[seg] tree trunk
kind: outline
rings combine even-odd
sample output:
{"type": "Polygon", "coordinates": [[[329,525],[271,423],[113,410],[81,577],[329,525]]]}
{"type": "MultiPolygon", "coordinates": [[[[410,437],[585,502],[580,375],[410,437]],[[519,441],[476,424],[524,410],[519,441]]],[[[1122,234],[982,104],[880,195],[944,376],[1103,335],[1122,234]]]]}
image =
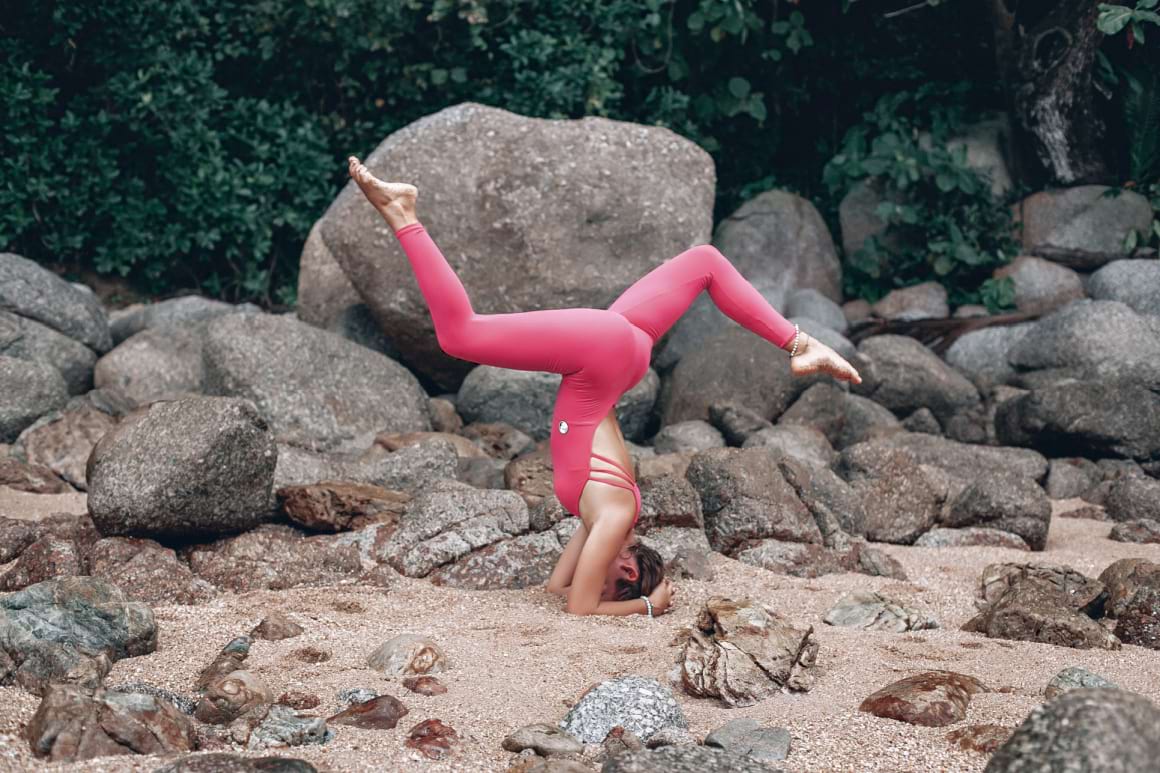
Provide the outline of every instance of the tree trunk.
{"type": "Polygon", "coordinates": [[[1113,182],[1108,157],[1102,148],[1105,138],[1103,121],[1095,111],[1092,75],[1096,52],[1105,35],[1097,29],[1098,2],[1091,0],[987,0],[991,11],[998,68],[1017,128],[1018,140],[1030,148],[1032,160],[1017,154],[1017,173],[1029,183],[1070,185],[1113,182]]]}

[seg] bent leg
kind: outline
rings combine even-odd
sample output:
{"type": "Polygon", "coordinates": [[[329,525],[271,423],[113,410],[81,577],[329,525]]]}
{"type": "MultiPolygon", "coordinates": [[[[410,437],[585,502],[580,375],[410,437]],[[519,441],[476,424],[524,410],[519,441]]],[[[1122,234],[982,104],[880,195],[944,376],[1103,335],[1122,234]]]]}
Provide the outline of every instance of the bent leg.
{"type": "Polygon", "coordinates": [[[408,259],[432,317],[440,346],[448,354],[468,361],[512,369],[561,373],[575,372],[594,356],[599,356],[602,328],[608,325],[607,311],[578,308],[477,315],[460,280],[421,223],[412,223],[399,229],[395,234],[408,259]]]}
{"type": "Polygon", "coordinates": [[[626,317],[635,325],[649,333],[655,343],[683,314],[702,291],[707,289],[716,306],[726,315],[747,329],[783,349],[796,333],[793,325],[771,306],[720,251],[710,245],[698,245],[677,255],[655,268],[631,286],[614,301],[608,309],[626,317]]]}

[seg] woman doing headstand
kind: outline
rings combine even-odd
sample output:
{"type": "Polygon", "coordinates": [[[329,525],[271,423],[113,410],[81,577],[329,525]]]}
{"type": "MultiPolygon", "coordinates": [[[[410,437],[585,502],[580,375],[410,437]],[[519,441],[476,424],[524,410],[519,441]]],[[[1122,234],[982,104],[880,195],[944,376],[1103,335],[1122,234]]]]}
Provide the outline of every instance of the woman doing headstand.
{"type": "Polygon", "coordinates": [[[463,285],[415,214],[416,187],[408,184],[382,182],[352,155],[348,160],[351,177],[392,228],[411,265],[434,322],[438,343],[446,353],[467,361],[520,370],[555,372],[562,375],[554,409],[550,442],[555,492],[564,509],[582,519],[549,578],[547,590],[567,597],[566,611],[576,614],[660,614],[670,608],[675,592],[657,552],[637,541],[633,529],[640,513],[640,494],[614,408],[621,395],[633,387],[647,372],[653,346],[705,289],[722,313],[790,354],[790,370],[796,375],[823,372],[858,384],[861,380],[854,368],[830,348],[803,333],[780,315],[716,248],[706,244],[693,247],[659,265],[623,292],[607,309],[573,308],[492,314],[475,313],[463,285]]]}

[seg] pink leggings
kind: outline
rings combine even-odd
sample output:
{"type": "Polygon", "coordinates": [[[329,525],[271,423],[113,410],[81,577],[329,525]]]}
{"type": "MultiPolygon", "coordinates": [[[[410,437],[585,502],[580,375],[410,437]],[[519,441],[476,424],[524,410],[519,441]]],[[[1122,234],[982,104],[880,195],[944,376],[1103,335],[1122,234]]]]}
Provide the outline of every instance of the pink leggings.
{"type": "Polygon", "coordinates": [[[665,261],[629,287],[608,309],[572,308],[489,314],[475,313],[463,285],[421,223],[411,223],[395,233],[413,269],[417,282],[431,313],[440,347],[449,355],[473,362],[512,369],[558,373],[563,376],[556,398],[552,423],[551,446],[555,494],[566,510],[579,517],[579,499],[588,480],[633,490],[639,519],[640,492],[631,475],[616,462],[590,452],[595,429],[624,393],[633,387],[647,372],[653,346],[706,288],[717,307],[731,319],[782,349],[794,336],[794,326],[781,316],[717,249],[708,244],[695,246],[665,261]],[[589,467],[592,455],[617,466],[621,474],[589,467]],[[592,474],[611,475],[615,480],[593,479],[592,474]]]}

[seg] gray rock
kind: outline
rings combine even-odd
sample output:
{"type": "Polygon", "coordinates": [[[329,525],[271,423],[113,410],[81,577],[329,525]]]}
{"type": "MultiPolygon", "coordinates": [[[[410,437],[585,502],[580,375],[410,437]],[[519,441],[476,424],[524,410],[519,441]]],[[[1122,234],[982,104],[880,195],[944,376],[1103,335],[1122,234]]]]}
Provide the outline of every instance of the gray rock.
{"type": "Polygon", "coordinates": [[[807,287],[794,290],[788,294],[783,314],[786,318],[801,317],[812,318],[831,330],[844,334],[847,330],[849,324],[841,307],[831,298],[814,288],[807,287]]]}
{"type": "Polygon", "coordinates": [[[1116,301],[1083,299],[1075,301],[1040,318],[1009,350],[1008,360],[1018,370],[1041,370],[1057,368],[1073,368],[1092,373],[1118,362],[1153,361],[1160,357],[1160,338],[1147,317],[1138,313],[1126,304],[1116,301]]]}
{"type": "Polygon", "coordinates": [[[964,528],[935,528],[927,532],[917,539],[914,544],[917,547],[959,547],[976,546],[999,547],[1021,550],[1031,549],[1023,538],[1016,534],[995,528],[979,527],[966,527],[964,528]]]}
{"type": "Polygon", "coordinates": [[[653,446],[657,454],[676,453],[695,453],[710,448],[724,447],[726,443],[721,433],[709,422],[701,420],[688,420],[662,427],[653,439],[653,446]]]}
{"type": "Polygon", "coordinates": [[[10,443],[17,439],[21,432],[40,417],[64,406],[68,399],[67,386],[59,371],[51,365],[0,355],[0,393],[5,397],[0,403],[0,443],[10,443]]]}
{"type": "Polygon", "coordinates": [[[1051,459],[1045,488],[1049,496],[1054,499],[1065,499],[1079,497],[1086,493],[1102,480],[1102,474],[1095,462],[1081,457],[1060,457],[1051,459]]]}
{"type": "Polygon", "coordinates": [[[525,534],[499,540],[466,554],[453,562],[440,565],[425,575],[434,584],[460,588],[483,589],[511,589],[541,586],[547,583],[564,547],[555,533],[549,530],[541,533],[525,534]]]}
{"type": "Polygon", "coordinates": [[[813,578],[827,574],[842,573],[851,569],[843,554],[819,544],[788,542],[776,539],[767,538],[747,541],[744,548],[735,552],[733,557],[740,562],[782,575],[806,578],[813,578]]]}
{"type": "Polygon", "coordinates": [[[1160,543],[1160,521],[1152,519],[1141,519],[1117,523],[1112,529],[1109,535],[1109,539],[1116,541],[1141,544],[1146,543],[1160,543]]]}
{"type": "Polygon", "coordinates": [[[170,399],[201,393],[204,386],[204,370],[202,357],[205,326],[196,324],[147,328],[124,340],[97,361],[93,377],[97,388],[112,388],[140,406],[161,399],[170,399]]]}
{"type": "Polygon", "coordinates": [[[632,675],[603,680],[585,692],[559,723],[561,729],[583,743],[602,743],[612,728],[619,725],[645,742],[656,732],[666,727],[688,728],[688,724],[679,705],[669,688],[652,678],[632,675]]]}
{"type": "Polygon", "coordinates": [[[1045,697],[1049,700],[1058,695],[1073,689],[1096,688],[1120,689],[1118,685],[1082,667],[1069,667],[1064,669],[1051,679],[1045,689],[1045,697]]]}
{"type": "Polygon", "coordinates": [[[329,742],[335,734],[333,730],[327,727],[325,718],[313,716],[300,716],[298,712],[291,707],[276,703],[271,705],[266,718],[251,732],[246,745],[247,749],[275,748],[311,744],[323,744],[329,742]]]}
{"type": "Polygon", "coordinates": [[[760,448],[740,449],[721,448],[706,450],[694,456],[686,472],[686,477],[700,495],[706,534],[714,550],[728,554],[748,540],[768,538],[797,542],[822,543],[822,536],[811,514],[776,466],[778,452],[760,448]]]}
{"type": "Polygon", "coordinates": [[[1138,771],[1153,770],[1160,755],[1160,711],[1153,702],[1142,696],[1121,690],[1103,689],[1074,689],[1066,692],[1035,708],[1006,743],[996,750],[986,767],[986,773],[1045,773],[1049,771],[1138,771]]]}
{"type": "Polygon", "coordinates": [[[868,398],[851,393],[845,395],[843,405],[843,418],[837,439],[831,441],[836,449],[844,449],[852,445],[903,430],[901,422],[889,409],[868,398]]]}
{"type": "MultiPolygon", "coordinates": [[[[664,372],[671,371],[684,357],[702,349],[722,334],[733,330],[738,326],[716,306],[709,293],[701,293],[675,323],[665,337],[660,340],[654,350],[653,366],[664,372]]],[[[743,275],[774,310],[784,307],[785,292],[775,279],[761,279],[750,272],[743,275]]]]}
{"type": "Polygon", "coordinates": [[[996,409],[995,422],[997,436],[1002,443],[1009,445],[1026,445],[1057,456],[1112,456],[1131,459],[1144,463],[1160,457],[1160,392],[1145,385],[1128,381],[1107,380],[1069,383],[1037,388],[1022,396],[1005,402],[996,409]]]}
{"type": "Polygon", "coordinates": [[[430,426],[426,394],[409,370],[383,356],[338,336],[284,316],[257,314],[230,314],[209,321],[203,350],[206,394],[246,398],[253,401],[279,441],[313,450],[350,451],[367,449],[378,432],[428,431],[430,426]]]}
{"type": "Polygon", "coordinates": [[[641,507],[637,530],[647,533],[658,527],[681,527],[703,532],[704,520],[700,496],[694,487],[685,476],[673,473],[645,479],[640,483],[641,507]]]}
{"type": "Polygon", "coordinates": [[[101,579],[81,576],[58,578],[38,583],[0,598],[0,684],[15,684],[37,695],[43,695],[51,682],[70,683],[89,691],[98,688],[114,661],[150,653],[156,650],[158,631],[151,608],[144,603],[128,601],[121,589],[101,579]]]}
{"type": "Polygon", "coordinates": [[[446,670],[449,666],[445,653],[439,645],[431,639],[414,634],[399,634],[379,645],[368,657],[367,662],[368,666],[389,676],[395,676],[440,673],[446,670]]]}
{"type": "Polygon", "coordinates": [[[712,242],[730,258],[741,273],[752,282],[778,287],[784,292],[809,288],[834,301],[841,300],[841,265],[829,231],[822,216],[810,201],[787,191],[768,190],[746,201],[719,224],[712,242]]]}
{"type": "Polygon", "coordinates": [[[326,586],[352,582],[361,574],[362,566],[358,548],[332,535],[310,535],[283,523],[265,523],[233,536],[228,536],[207,544],[193,546],[182,550],[190,568],[201,578],[221,588],[239,592],[307,586],[326,586]]]}
{"type": "Polygon", "coordinates": [[[344,706],[351,706],[366,703],[379,695],[375,690],[370,688],[355,687],[353,688],[345,688],[339,691],[337,698],[340,704],[344,706]]]}
{"type": "Polygon", "coordinates": [[[737,402],[766,417],[778,417],[808,385],[793,376],[785,365],[784,354],[779,355],[772,344],[740,326],[735,326],[701,342],[696,348],[684,355],[668,376],[659,400],[661,424],[666,425],[692,419],[709,419],[709,405],[726,401],[737,402]]]}
{"type": "Polygon", "coordinates": [[[241,311],[260,311],[252,304],[235,305],[197,295],[189,295],[151,303],[135,304],[112,314],[110,329],[114,344],[118,344],[145,330],[163,328],[204,327],[195,323],[203,323],[213,318],[241,311]]]}
{"type": "MultiPolygon", "coordinates": [[[[919,466],[917,455],[903,448],[885,448],[867,472],[846,476],[853,491],[863,502],[866,514],[864,535],[870,540],[910,545],[920,536],[934,526],[942,506],[944,496],[919,466]]],[[[842,457],[848,471],[852,462],[858,456],[847,449],[842,457]]]]}
{"type": "Polygon", "coordinates": [[[32,261],[11,253],[0,253],[0,311],[8,311],[41,323],[56,331],[89,347],[99,354],[111,348],[112,344],[107,317],[98,299],[90,292],[84,292],[32,261]]]}
{"type": "Polygon", "coordinates": [[[1003,594],[980,614],[966,623],[962,630],[982,633],[993,638],[1027,641],[1084,649],[1093,648],[1115,650],[1121,647],[1121,641],[1092,618],[1074,609],[1060,592],[1042,583],[1030,582],[1025,579],[1012,583],[1003,594]]]}
{"type": "Polygon", "coordinates": [[[898,335],[877,335],[864,339],[857,348],[867,364],[859,371],[864,381],[851,388],[855,393],[873,399],[901,416],[922,407],[928,407],[942,422],[965,409],[980,406],[981,399],[978,389],[956,370],[945,363],[928,348],[914,338],[898,335]]]}
{"type": "Polygon", "coordinates": [[[813,428],[797,425],[781,425],[761,430],[749,437],[743,444],[743,448],[761,447],[771,449],[782,455],[814,468],[828,468],[837,461],[838,455],[823,433],[813,428]]]}
{"type": "Polygon", "coordinates": [[[1087,283],[1087,291],[1093,299],[1119,301],[1133,308],[1137,313],[1160,316],[1160,261],[1154,259],[1124,259],[1110,262],[1091,274],[1087,283]]]}
{"type": "Polygon", "coordinates": [[[31,319],[0,310],[0,355],[47,364],[59,370],[71,395],[81,394],[91,388],[93,379],[93,368],[97,358],[93,351],[83,344],[31,319]]]}
{"type": "Polygon", "coordinates": [[[757,721],[750,718],[740,718],[731,721],[709,733],[704,740],[704,746],[721,748],[763,762],[773,762],[784,760],[790,751],[791,739],[789,731],[779,727],[762,727],[757,721]]]}
{"type": "MultiPolygon", "coordinates": [[[[481,548],[528,531],[530,524],[528,508],[523,499],[514,491],[481,490],[453,481],[439,481],[417,495],[400,519],[398,527],[381,549],[381,555],[394,569],[410,577],[425,577],[437,568],[460,559],[481,548]]],[[[551,539],[551,535],[540,535],[540,542],[551,539]]]]}
{"type": "Polygon", "coordinates": [[[944,318],[950,316],[946,290],[939,282],[928,281],[906,287],[893,289],[871,307],[876,315],[889,320],[913,320],[929,318],[944,318]]]}
{"type": "Polygon", "coordinates": [[[866,515],[863,503],[847,483],[830,469],[817,467],[808,468],[793,460],[782,459],[779,463],[779,468],[786,481],[793,487],[798,496],[812,514],[827,546],[833,546],[831,542],[836,532],[860,536],[864,533],[866,515]]]}
{"type": "Polygon", "coordinates": [[[102,437],[93,450],[88,467],[89,509],[100,531],[107,535],[170,536],[219,533],[247,529],[270,518],[271,486],[278,453],[266,424],[248,400],[203,397],[153,404],[130,415],[102,437]]]}
{"type": "Polygon", "coordinates": [[[824,617],[824,622],[831,625],[869,630],[879,630],[897,632],[938,628],[938,622],[930,615],[871,591],[856,591],[843,595],[824,617]]]}
{"type": "Polygon", "coordinates": [[[922,407],[913,412],[902,421],[903,428],[909,432],[921,432],[927,434],[938,435],[942,435],[942,427],[933,413],[927,407],[922,407]]]}
{"type": "Polygon", "coordinates": [[[1135,521],[1141,519],[1160,520],[1160,481],[1148,477],[1126,476],[1112,481],[1106,493],[1103,503],[1107,515],[1111,520],[1119,522],[1135,521]]]}
{"type": "Polygon", "coordinates": [[[1015,370],[1007,361],[1007,353],[1034,326],[1034,322],[1023,322],[1010,325],[996,325],[969,332],[956,339],[945,352],[946,361],[969,379],[981,390],[1000,384],[1005,384],[1015,375],[1015,370]]]}
{"type": "Polygon", "coordinates": [[[969,478],[979,475],[1001,474],[1010,471],[1037,481],[1043,480],[1048,468],[1047,458],[1032,449],[1015,447],[974,445],[923,433],[895,432],[874,439],[866,443],[843,448],[837,471],[844,477],[855,467],[869,468],[873,466],[873,460],[882,456],[884,449],[895,448],[908,450],[926,465],[940,468],[952,477],[969,478]]]}
{"type": "Polygon", "coordinates": [[[1024,252],[1043,256],[1078,269],[1092,269],[1124,253],[1124,242],[1132,229],[1145,234],[1151,226],[1152,212],[1148,199],[1133,191],[1123,190],[1112,196],[1104,196],[1110,189],[1103,185],[1082,185],[1035,192],[1017,204],[1024,252]]]}
{"type": "MultiPolygon", "coordinates": [[[[841,439],[847,424],[846,418],[849,393],[832,381],[819,381],[806,388],[789,408],[779,416],[777,422],[777,426],[797,426],[808,427],[824,434],[831,446],[836,445],[841,439]]],[[[763,427],[755,427],[734,445],[743,445],[745,440],[763,427]]],[[[898,421],[885,408],[880,408],[896,425],[898,421]]]]}
{"type": "Polygon", "coordinates": [[[504,738],[501,745],[505,750],[516,752],[531,749],[538,755],[545,757],[553,755],[580,754],[583,750],[583,745],[568,733],[553,725],[541,723],[536,723],[520,727],[504,738]]]}
{"type": "Polygon", "coordinates": [[[986,526],[1019,535],[1033,551],[1045,549],[1052,509],[1051,502],[1041,487],[1033,480],[1013,472],[982,477],[969,484],[947,503],[947,508],[941,519],[944,524],[953,527],[986,526]]]}
{"type": "Polygon", "coordinates": [[[773,425],[759,413],[736,401],[723,400],[709,405],[709,422],[721,432],[728,446],[740,446],[751,435],[759,430],[773,425]]]}
{"type": "MultiPolygon", "coordinates": [[[[606,308],[616,296],[654,267],[692,245],[708,242],[712,226],[714,175],[712,158],[701,147],[667,129],[591,116],[573,120],[530,117],[468,101],[423,117],[387,136],[363,162],[383,179],[417,181],[425,200],[438,203],[425,210],[424,224],[470,293],[475,312],[487,314],[571,307],[606,308]],[[465,184],[484,191],[484,201],[458,196],[465,184]]],[[[313,250],[299,275],[305,306],[321,295],[327,308],[304,313],[304,319],[333,317],[335,308],[362,298],[407,362],[446,389],[455,389],[471,365],[441,351],[426,304],[415,282],[398,280],[412,271],[397,241],[354,183],[348,183],[317,224],[321,249],[313,250]],[[339,264],[358,296],[344,289],[336,272],[319,270],[332,260],[339,264]]]]}
{"type": "Polygon", "coordinates": [[[1030,255],[1020,255],[1010,263],[995,269],[992,274],[994,278],[1010,277],[1014,283],[1016,308],[1020,313],[1041,314],[1085,296],[1084,286],[1079,275],[1073,269],[1030,255]]]}
{"type": "Polygon", "coordinates": [[[390,453],[378,445],[359,455],[319,454],[285,445],[278,445],[278,461],[274,478],[274,490],[291,485],[310,485],[326,480],[339,480],[372,484],[388,488],[412,491],[429,485],[438,480],[455,478],[459,468],[459,458],[453,444],[444,439],[433,437],[390,453]]]}

